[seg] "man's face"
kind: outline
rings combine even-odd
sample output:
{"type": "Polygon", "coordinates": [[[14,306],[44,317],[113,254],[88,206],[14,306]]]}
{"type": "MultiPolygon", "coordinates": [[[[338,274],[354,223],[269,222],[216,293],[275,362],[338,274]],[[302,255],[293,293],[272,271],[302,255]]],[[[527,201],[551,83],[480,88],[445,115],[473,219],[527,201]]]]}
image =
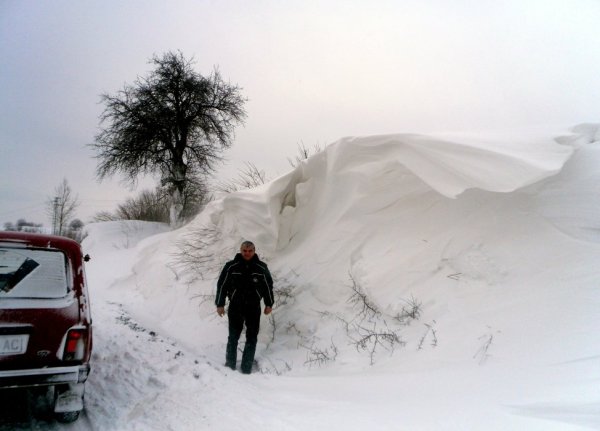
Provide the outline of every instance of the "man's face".
{"type": "Polygon", "coordinates": [[[242,257],[247,261],[252,259],[255,253],[255,247],[243,246],[240,250],[242,257]]]}

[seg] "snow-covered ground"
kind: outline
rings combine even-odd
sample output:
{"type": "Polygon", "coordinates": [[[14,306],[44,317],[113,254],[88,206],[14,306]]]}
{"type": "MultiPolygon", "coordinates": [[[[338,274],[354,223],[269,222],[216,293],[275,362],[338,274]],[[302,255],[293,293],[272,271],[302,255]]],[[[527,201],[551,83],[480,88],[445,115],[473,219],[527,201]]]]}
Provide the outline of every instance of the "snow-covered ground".
{"type": "Polygon", "coordinates": [[[171,232],[163,225],[139,222],[113,222],[90,225],[82,247],[93,259],[86,266],[94,316],[94,365],[87,389],[85,415],[68,429],[125,430],[485,430],[569,430],[600,429],[600,190],[600,128],[596,125],[580,125],[569,132],[544,129],[472,134],[420,135],[405,134],[341,139],[283,176],[259,188],[228,195],[212,204],[190,224],[171,232]],[[224,262],[233,257],[242,239],[252,239],[275,277],[278,301],[271,318],[262,317],[257,356],[259,371],[247,376],[223,367],[228,322],[214,312],[215,279],[224,262]]]}

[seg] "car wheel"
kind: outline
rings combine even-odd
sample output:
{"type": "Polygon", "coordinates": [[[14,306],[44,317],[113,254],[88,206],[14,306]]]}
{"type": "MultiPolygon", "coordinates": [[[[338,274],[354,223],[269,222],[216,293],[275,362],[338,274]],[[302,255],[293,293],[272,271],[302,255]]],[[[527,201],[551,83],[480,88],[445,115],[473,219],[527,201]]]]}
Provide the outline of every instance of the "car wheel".
{"type": "Polygon", "coordinates": [[[57,412],[55,413],[55,417],[58,422],[65,423],[71,423],[77,420],[79,416],[81,411],[74,411],[70,412],[57,412]]]}

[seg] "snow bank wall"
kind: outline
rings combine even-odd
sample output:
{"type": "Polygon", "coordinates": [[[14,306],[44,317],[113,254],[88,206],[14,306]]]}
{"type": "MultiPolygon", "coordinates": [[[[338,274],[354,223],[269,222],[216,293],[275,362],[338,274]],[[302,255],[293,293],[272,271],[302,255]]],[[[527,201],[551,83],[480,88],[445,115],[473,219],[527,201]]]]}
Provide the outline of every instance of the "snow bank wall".
{"type": "Polygon", "coordinates": [[[591,125],[579,126],[579,132],[557,136],[545,136],[541,133],[523,132],[484,134],[442,134],[434,135],[400,134],[344,138],[330,145],[322,152],[308,159],[290,172],[259,188],[228,195],[217,207],[221,215],[211,217],[226,232],[240,238],[252,238],[269,254],[284,250],[299,235],[304,238],[318,224],[336,223],[352,208],[365,203],[369,212],[377,211],[404,196],[425,194],[431,191],[448,198],[455,198],[466,190],[474,188],[494,192],[510,192],[527,186],[557,173],[571,156],[576,146],[592,139],[596,132],[591,125]]]}

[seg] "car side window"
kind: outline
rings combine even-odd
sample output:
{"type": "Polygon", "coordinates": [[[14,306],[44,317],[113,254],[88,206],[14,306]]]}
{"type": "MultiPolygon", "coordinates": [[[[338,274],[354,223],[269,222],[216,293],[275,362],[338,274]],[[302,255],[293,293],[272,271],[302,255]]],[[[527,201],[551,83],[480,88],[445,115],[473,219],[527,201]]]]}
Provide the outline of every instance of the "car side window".
{"type": "Polygon", "coordinates": [[[59,250],[0,247],[0,298],[42,298],[46,299],[61,298],[68,294],[69,288],[66,256],[59,250]]]}

